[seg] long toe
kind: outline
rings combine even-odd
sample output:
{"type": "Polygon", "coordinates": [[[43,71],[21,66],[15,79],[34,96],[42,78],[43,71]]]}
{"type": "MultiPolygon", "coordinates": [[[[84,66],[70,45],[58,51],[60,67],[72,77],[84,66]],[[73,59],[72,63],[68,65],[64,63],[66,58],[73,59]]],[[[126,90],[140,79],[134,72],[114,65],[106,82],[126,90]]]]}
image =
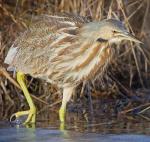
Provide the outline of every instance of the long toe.
{"type": "Polygon", "coordinates": [[[28,116],[25,122],[24,123],[24,124],[31,123],[35,123],[36,121],[36,108],[32,109],[30,109],[29,112],[28,116]]]}
{"type": "Polygon", "coordinates": [[[24,123],[23,124],[31,123],[35,123],[36,115],[36,108],[34,108],[26,111],[22,111],[15,113],[12,115],[11,114],[10,121],[10,122],[14,122],[18,124],[24,123]],[[25,121],[25,117],[27,117],[26,119],[25,121]]]}
{"type": "Polygon", "coordinates": [[[16,123],[17,124],[21,124],[26,118],[29,113],[29,111],[19,111],[19,112],[12,114],[10,118],[10,122],[16,123]]]}

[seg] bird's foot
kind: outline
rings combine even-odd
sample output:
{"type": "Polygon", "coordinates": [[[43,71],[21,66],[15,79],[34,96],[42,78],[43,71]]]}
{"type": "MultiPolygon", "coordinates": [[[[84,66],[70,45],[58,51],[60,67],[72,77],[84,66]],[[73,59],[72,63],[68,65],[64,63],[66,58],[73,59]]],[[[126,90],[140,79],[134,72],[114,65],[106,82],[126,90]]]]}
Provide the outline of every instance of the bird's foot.
{"type": "Polygon", "coordinates": [[[10,117],[10,121],[13,122],[11,121],[18,120],[21,116],[25,116],[28,115],[27,118],[23,124],[26,125],[24,124],[35,123],[36,115],[36,108],[31,108],[31,109],[26,111],[22,111],[15,113],[10,117]]]}

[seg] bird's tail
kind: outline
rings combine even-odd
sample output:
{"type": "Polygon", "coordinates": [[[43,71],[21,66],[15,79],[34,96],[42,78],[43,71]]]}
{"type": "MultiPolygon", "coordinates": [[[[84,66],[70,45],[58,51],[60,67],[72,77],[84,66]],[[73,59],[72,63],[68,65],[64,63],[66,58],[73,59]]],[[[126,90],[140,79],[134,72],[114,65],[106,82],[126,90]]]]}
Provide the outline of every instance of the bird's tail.
{"type": "Polygon", "coordinates": [[[11,66],[14,59],[18,51],[18,47],[14,47],[12,46],[9,50],[6,57],[5,58],[4,63],[9,65],[10,66],[6,69],[9,71],[14,71],[14,67],[11,66]]]}

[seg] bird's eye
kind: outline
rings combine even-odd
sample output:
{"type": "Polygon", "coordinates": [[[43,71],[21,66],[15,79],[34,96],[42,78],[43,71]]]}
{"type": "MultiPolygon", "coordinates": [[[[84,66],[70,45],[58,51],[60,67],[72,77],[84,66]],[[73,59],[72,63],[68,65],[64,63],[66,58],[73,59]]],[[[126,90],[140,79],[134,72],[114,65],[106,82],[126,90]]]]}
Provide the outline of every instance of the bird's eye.
{"type": "Polygon", "coordinates": [[[118,33],[118,32],[114,30],[113,33],[118,33]]]}

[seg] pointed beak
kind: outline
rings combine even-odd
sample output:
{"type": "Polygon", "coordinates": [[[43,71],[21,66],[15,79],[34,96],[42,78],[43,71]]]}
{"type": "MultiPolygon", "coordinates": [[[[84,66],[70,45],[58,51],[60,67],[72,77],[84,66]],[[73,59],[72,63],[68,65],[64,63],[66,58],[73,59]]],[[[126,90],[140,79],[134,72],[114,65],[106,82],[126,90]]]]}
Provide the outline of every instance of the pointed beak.
{"type": "Polygon", "coordinates": [[[125,33],[124,33],[121,35],[125,38],[124,39],[132,41],[138,43],[144,43],[142,42],[136,38],[136,37],[131,34],[127,32],[125,33]]]}

